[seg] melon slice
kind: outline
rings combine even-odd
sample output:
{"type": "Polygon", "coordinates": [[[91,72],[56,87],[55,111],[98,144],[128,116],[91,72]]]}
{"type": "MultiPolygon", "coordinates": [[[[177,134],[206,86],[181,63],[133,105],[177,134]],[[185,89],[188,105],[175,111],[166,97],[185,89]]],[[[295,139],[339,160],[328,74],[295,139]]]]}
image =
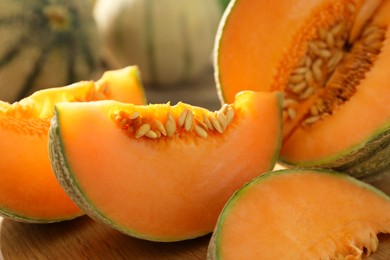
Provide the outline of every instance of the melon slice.
{"type": "Polygon", "coordinates": [[[222,207],[235,190],[251,179],[273,168],[278,155],[281,135],[281,95],[277,93],[260,93],[249,91],[239,93],[234,103],[223,106],[220,110],[212,112],[203,108],[180,103],[174,106],[167,104],[153,104],[146,106],[138,106],[111,101],[104,101],[84,103],[61,103],[56,105],[56,112],[51,125],[49,145],[52,165],[59,181],[71,198],[90,216],[129,235],[144,239],[156,241],[176,241],[201,236],[212,231],[222,207]]]}
{"type": "Polygon", "coordinates": [[[385,171],[390,168],[390,92],[389,83],[390,67],[388,63],[390,59],[389,31],[390,17],[390,1],[386,0],[283,0],[266,0],[262,1],[236,0],[231,4],[222,21],[217,39],[215,60],[216,78],[221,98],[225,103],[232,99],[235,93],[244,89],[259,91],[284,91],[283,141],[280,158],[285,164],[302,167],[332,168],[361,178],[385,171]]]}
{"type": "Polygon", "coordinates": [[[145,104],[144,92],[140,81],[138,69],[134,67],[128,67],[118,70],[106,72],[97,82],[89,81],[78,82],[68,86],[37,91],[32,95],[12,104],[0,101],[0,214],[11,219],[26,222],[44,223],[64,220],[73,218],[83,214],[63,190],[56,180],[49,161],[48,148],[48,132],[55,103],[62,101],[72,102],[77,101],[88,101],[106,99],[112,99],[140,104],[145,104]]]}
{"type": "Polygon", "coordinates": [[[377,250],[378,242],[377,233],[390,233],[390,198],[382,192],[371,186],[344,174],[329,171],[294,169],[296,170],[283,170],[267,173],[249,183],[236,192],[225,206],[220,216],[209,245],[208,259],[286,259],[361,259],[362,255],[369,255],[377,250]]]}

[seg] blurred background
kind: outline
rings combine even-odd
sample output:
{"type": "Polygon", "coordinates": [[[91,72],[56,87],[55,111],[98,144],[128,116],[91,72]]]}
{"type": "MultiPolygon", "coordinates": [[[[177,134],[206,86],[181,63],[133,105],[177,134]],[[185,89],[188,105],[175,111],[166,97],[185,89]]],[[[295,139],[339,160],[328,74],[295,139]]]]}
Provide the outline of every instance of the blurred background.
{"type": "Polygon", "coordinates": [[[20,1],[2,0],[0,4],[0,65],[0,101],[15,102],[40,89],[63,86],[82,80],[98,79],[104,71],[135,65],[139,67],[149,103],[164,103],[170,101],[174,104],[181,101],[211,109],[218,109],[220,105],[213,74],[213,52],[218,25],[229,0],[91,0],[55,0],[49,1],[27,0],[20,1]]]}

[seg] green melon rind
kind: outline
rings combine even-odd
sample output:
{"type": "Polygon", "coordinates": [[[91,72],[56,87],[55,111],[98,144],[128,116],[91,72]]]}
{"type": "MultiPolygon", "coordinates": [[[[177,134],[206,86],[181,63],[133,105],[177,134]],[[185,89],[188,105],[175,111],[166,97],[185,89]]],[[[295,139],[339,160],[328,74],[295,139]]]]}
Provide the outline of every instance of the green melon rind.
{"type": "Polygon", "coordinates": [[[60,222],[74,219],[83,215],[83,213],[73,215],[59,218],[52,218],[48,219],[31,217],[26,215],[22,215],[21,213],[15,212],[10,210],[5,207],[1,207],[3,208],[0,208],[0,215],[6,218],[14,220],[20,222],[24,223],[39,224],[46,224],[60,222]]]}
{"type": "Polygon", "coordinates": [[[242,186],[240,189],[235,192],[225,205],[221,212],[219,217],[217,223],[209,243],[207,255],[207,260],[221,259],[219,254],[220,250],[220,245],[218,239],[218,237],[221,231],[221,225],[224,221],[225,217],[229,214],[230,210],[239,200],[241,196],[245,195],[246,191],[252,187],[252,186],[259,185],[266,180],[273,177],[277,175],[286,174],[293,174],[303,172],[312,172],[320,174],[330,174],[348,181],[356,185],[374,193],[379,196],[384,198],[390,202],[390,197],[380,190],[371,185],[357,179],[353,177],[340,172],[331,170],[323,169],[310,169],[297,168],[293,169],[286,169],[274,171],[267,172],[260,176],[255,178],[251,181],[242,186]]]}
{"type": "Polygon", "coordinates": [[[102,212],[93,204],[74,177],[74,175],[65,155],[66,153],[65,148],[61,140],[61,131],[58,123],[59,111],[55,108],[54,113],[49,130],[49,155],[51,164],[56,177],[59,183],[64,190],[79,208],[81,209],[89,216],[93,219],[119,231],[127,235],[141,239],[158,242],[173,242],[188,239],[196,238],[208,234],[206,233],[196,234],[190,237],[179,238],[175,237],[154,237],[138,233],[138,232],[129,229],[118,224],[102,212]]]}
{"type": "MultiPolygon", "coordinates": [[[[282,123],[280,123],[279,131],[277,139],[278,141],[277,148],[276,146],[275,152],[270,163],[271,164],[269,170],[270,171],[273,169],[279,160],[280,155],[280,151],[282,147],[282,123]]],[[[279,114],[279,122],[282,122],[283,116],[283,110],[284,94],[281,92],[275,92],[277,97],[278,102],[279,114]]],[[[230,1],[234,1],[236,0],[232,0],[230,1]]]]}
{"type": "Polygon", "coordinates": [[[383,173],[390,168],[390,126],[388,123],[386,126],[379,129],[364,141],[347,149],[339,154],[318,160],[310,161],[293,162],[281,156],[278,160],[283,164],[289,166],[307,168],[307,167],[314,168],[318,168],[331,169],[345,173],[357,178],[363,179],[374,175],[383,173]]]}

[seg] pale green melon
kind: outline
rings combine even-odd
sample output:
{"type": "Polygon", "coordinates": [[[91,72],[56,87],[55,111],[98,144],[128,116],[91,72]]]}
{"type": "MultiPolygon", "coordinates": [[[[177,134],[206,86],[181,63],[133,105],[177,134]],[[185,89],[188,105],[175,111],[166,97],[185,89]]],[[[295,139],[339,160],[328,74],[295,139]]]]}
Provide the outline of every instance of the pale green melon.
{"type": "Polygon", "coordinates": [[[115,67],[121,67],[130,64],[137,64],[140,68],[144,82],[167,86],[195,78],[211,66],[211,56],[216,32],[223,9],[218,0],[198,0],[194,1],[172,0],[99,0],[96,4],[94,14],[103,41],[108,65],[115,67]]]}

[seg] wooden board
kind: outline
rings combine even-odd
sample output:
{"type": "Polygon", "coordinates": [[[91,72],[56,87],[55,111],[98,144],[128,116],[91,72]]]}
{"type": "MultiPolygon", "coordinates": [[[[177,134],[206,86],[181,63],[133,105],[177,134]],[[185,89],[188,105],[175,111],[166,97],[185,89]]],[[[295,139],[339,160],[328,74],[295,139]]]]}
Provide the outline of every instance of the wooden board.
{"type": "MultiPolygon", "coordinates": [[[[86,259],[174,259],[206,259],[209,235],[193,240],[171,243],[160,243],[144,241],[130,237],[96,222],[85,216],[69,221],[52,224],[27,224],[0,218],[0,255],[1,259],[86,259]]],[[[220,105],[213,81],[212,71],[197,81],[180,88],[161,91],[149,88],[147,94],[150,103],[164,103],[169,101],[173,104],[181,100],[196,105],[202,106],[212,110],[218,109],[220,105]]],[[[379,251],[366,259],[386,260],[390,259],[390,235],[380,235],[379,251]]],[[[373,183],[390,194],[390,174],[383,179],[373,179],[373,183]]]]}
{"type": "MultiPolygon", "coordinates": [[[[117,231],[100,224],[85,216],[74,220],[60,223],[50,224],[33,224],[19,223],[11,220],[3,219],[1,226],[1,238],[0,243],[2,256],[4,260],[37,259],[143,259],[197,260],[206,259],[208,243],[211,235],[205,236],[197,239],[180,242],[170,243],[161,243],[145,241],[137,239],[124,235],[117,231]]],[[[378,251],[374,254],[366,259],[374,260],[386,260],[390,259],[390,235],[380,236],[380,243],[378,251]]]]}
{"type": "Polygon", "coordinates": [[[206,259],[207,247],[209,236],[189,241],[170,243],[158,243],[141,240],[124,235],[117,231],[97,223],[88,217],[84,216],[71,221],[52,224],[33,224],[19,223],[11,220],[3,219],[1,227],[1,251],[4,259],[190,259],[206,259]]]}

